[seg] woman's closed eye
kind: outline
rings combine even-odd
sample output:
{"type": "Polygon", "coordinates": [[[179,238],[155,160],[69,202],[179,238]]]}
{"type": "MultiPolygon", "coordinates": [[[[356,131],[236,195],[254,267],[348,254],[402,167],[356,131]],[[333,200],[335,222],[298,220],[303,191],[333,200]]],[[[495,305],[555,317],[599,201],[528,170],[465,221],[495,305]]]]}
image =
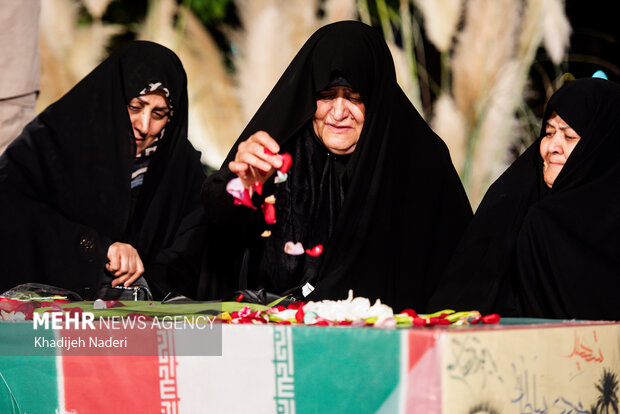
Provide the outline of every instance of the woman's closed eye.
{"type": "Polygon", "coordinates": [[[154,111],[152,116],[153,116],[154,119],[158,119],[159,120],[163,119],[168,116],[169,112],[166,112],[154,111]]]}
{"type": "Polygon", "coordinates": [[[336,98],[336,94],[334,93],[320,93],[318,99],[323,100],[331,100],[336,98]]]}
{"type": "MultiPolygon", "coordinates": [[[[357,103],[361,103],[363,102],[361,96],[358,94],[344,94],[343,98],[357,104],[357,103]]],[[[318,97],[319,100],[333,100],[337,98],[339,96],[335,93],[321,93],[318,97]]]]}

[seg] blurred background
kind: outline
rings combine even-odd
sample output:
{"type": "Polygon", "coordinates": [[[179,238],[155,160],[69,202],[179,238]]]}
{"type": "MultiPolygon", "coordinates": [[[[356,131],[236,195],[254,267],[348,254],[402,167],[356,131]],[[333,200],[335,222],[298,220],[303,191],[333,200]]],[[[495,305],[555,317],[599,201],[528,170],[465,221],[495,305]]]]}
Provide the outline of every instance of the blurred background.
{"type": "Polygon", "coordinates": [[[449,146],[452,158],[475,209],[488,187],[539,134],[541,117],[547,98],[568,79],[592,76],[597,70],[613,81],[620,81],[618,21],[612,2],[589,0],[191,0],[42,0],[40,27],[41,86],[36,108],[37,113],[59,98],[117,47],[132,39],[144,39],[158,42],[174,50],[182,60],[188,75],[190,140],[200,152],[207,172],[217,169],[240,133],[305,40],[319,27],[330,22],[349,19],[360,20],[380,30],[392,51],[399,83],[414,105],[435,131],[449,146]]]}

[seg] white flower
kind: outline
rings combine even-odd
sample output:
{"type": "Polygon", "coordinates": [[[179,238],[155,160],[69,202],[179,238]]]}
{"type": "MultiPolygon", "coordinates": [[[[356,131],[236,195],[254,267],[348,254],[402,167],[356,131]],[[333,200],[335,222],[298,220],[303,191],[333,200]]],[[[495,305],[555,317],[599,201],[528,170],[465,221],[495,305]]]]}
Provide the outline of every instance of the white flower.
{"type": "Polygon", "coordinates": [[[334,321],[353,321],[365,319],[373,317],[377,317],[379,321],[393,317],[393,311],[391,307],[381,303],[379,299],[371,306],[368,298],[360,297],[353,298],[353,291],[349,290],[348,299],[339,301],[325,300],[318,302],[308,302],[303,308],[305,313],[312,312],[322,318],[334,321]]]}

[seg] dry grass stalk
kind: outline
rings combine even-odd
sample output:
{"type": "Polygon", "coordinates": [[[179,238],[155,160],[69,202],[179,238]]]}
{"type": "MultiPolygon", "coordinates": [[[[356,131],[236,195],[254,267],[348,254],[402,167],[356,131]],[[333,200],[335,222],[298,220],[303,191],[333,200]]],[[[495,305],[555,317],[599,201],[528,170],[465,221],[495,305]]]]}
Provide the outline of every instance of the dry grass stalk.
{"type": "Polygon", "coordinates": [[[180,9],[175,0],[151,1],[146,18],[138,37],[145,40],[150,40],[164,45],[176,52],[183,63],[188,79],[189,122],[188,129],[189,139],[197,150],[202,152],[202,162],[218,169],[241,130],[241,122],[240,107],[235,97],[234,85],[226,69],[222,54],[212,37],[190,10],[180,9]],[[174,25],[176,13],[183,13],[184,27],[179,28],[174,25]]]}
{"type": "Polygon", "coordinates": [[[518,87],[522,76],[521,72],[521,64],[515,60],[508,61],[502,70],[502,74],[489,93],[488,102],[479,129],[479,134],[472,157],[472,164],[476,168],[472,168],[469,192],[470,199],[477,204],[481,200],[489,185],[498,178],[508,165],[508,149],[510,145],[516,138],[517,120],[514,114],[515,108],[521,98],[522,87],[518,87]]]}
{"type": "Polygon", "coordinates": [[[463,114],[470,128],[477,124],[479,115],[488,103],[486,99],[492,87],[502,75],[501,71],[505,64],[512,56],[515,49],[515,36],[519,19],[519,11],[518,4],[512,0],[470,0],[468,4],[464,29],[458,34],[452,63],[453,91],[455,101],[458,107],[463,114]]]}
{"type": "Polygon", "coordinates": [[[178,47],[179,39],[174,23],[174,17],[178,10],[178,7],[175,0],[149,0],[149,4],[144,22],[141,24],[139,32],[137,34],[137,38],[143,40],[149,40],[163,45],[175,51],[178,47]]]}
{"type": "Polygon", "coordinates": [[[88,11],[91,16],[96,20],[101,20],[102,17],[111,1],[112,0],[82,0],[82,2],[88,11]]]}
{"type": "Polygon", "coordinates": [[[440,52],[445,52],[449,51],[460,17],[462,9],[463,0],[415,0],[415,3],[422,13],[424,21],[424,25],[428,38],[440,52]]]}
{"type": "MultiPolygon", "coordinates": [[[[507,166],[507,150],[515,137],[516,125],[515,110],[522,101],[529,70],[542,41],[545,25],[554,25],[555,35],[550,37],[548,51],[560,60],[568,43],[569,29],[562,8],[562,0],[527,0],[524,4],[510,0],[469,0],[466,11],[465,26],[457,36],[457,43],[452,63],[453,83],[453,96],[458,108],[465,118],[467,148],[463,166],[456,166],[462,173],[463,180],[473,206],[477,206],[487,188],[507,166]]],[[[456,146],[454,139],[443,136],[452,146],[456,146]]]]}
{"type": "MultiPolygon", "coordinates": [[[[78,27],[78,10],[79,4],[74,0],[44,0],[42,4],[40,23],[41,91],[37,101],[37,110],[40,111],[58,99],[94,68],[106,56],[106,47],[111,36],[119,32],[120,26],[104,24],[98,19],[90,25],[78,27]]],[[[99,8],[104,6],[102,1],[99,8]]]]}
{"type": "Polygon", "coordinates": [[[521,29],[519,35],[517,58],[519,62],[523,62],[523,66],[529,66],[533,60],[542,39],[542,25],[544,21],[544,17],[548,0],[527,0],[524,4],[523,17],[521,23],[521,29]]]}
{"type": "Polygon", "coordinates": [[[443,94],[435,101],[434,108],[434,113],[430,124],[435,133],[442,138],[450,150],[452,161],[460,175],[465,160],[466,152],[466,132],[467,130],[464,119],[451,96],[448,94],[443,94]]]}
{"type": "Polygon", "coordinates": [[[352,20],[356,19],[357,11],[357,6],[355,0],[326,0],[324,6],[325,15],[324,20],[325,23],[328,23],[345,20],[352,20]]]}
{"type": "Polygon", "coordinates": [[[421,106],[419,98],[419,86],[417,79],[413,79],[411,75],[411,69],[406,52],[394,43],[388,42],[388,46],[392,55],[395,67],[397,82],[403,91],[412,102],[421,115],[424,115],[421,106]]]}
{"type": "Polygon", "coordinates": [[[195,15],[188,13],[186,22],[187,24],[182,44],[178,51],[180,57],[184,64],[188,77],[189,103],[189,138],[196,148],[202,152],[202,158],[203,162],[213,167],[219,168],[244,126],[242,120],[240,103],[236,98],[234,82],[227,71],[223,57],[215,41],[195,15]]]}
{"type": "Polygon", "coordinates": [[[100,21],[96,21],[89,25],[76,28],[76,35],[68,61],[70,67],[74,78],[78,81],[88,74],[92,70],[102,61],[106,58],[108,54],[107,47],[112,36],[121,32],[122,30],[121,26],[104,24],[100,21]]]}
{"type": "Polygon", "coordinates": [[[78,11],[76,2],[72,0],[45,0],[41,4],[39,45],[41,65],[40,80],[40,93],[37,99],[36,108],[37,112],[41,111],[60,97],[74,85],[76,81],[73,77],[70,69],[66,64],[66,58],[69,54],[75,37],[78,11]]]}
{"type": "Polygon", "coordinates": [[[289,0],[238,0],[237,2],[242,29],[231,34],[232,41],[238,51],[235,58],[236,76],[244,123],[249,121],[299,49],[319,24],[315,15],[317,6],[315,1],[289,0]]]}
{"type": "MultiPolygon", "coordinates": [[[[517,31],[519,20],[519,4],[511,0],[470,0],[466,9],[465,26],[458,34],[452,62],[452,72],[453,82],[452,86],[453,98],[465,121],[466,141],[466,152],[462,166],[457,166],[473,206],[478,204],[481,188],[485,188],[487,183],[473,183],[489,174],[483,167],[489,163],[478,165],[475,160],[479,141],[484,142],[488,138],[481,136],[489,130],[482,128],[485,115],[491,112],[491,106],[495,105],[493,94],[497,84],[507,76],[506,69],[514,54],[517,47],[517,31]]],[[[513,103],[507,108],[512,117],[513,103]]],[[[454,139],[443,136],[446,141],[454,143],[454,139]]]]}
{"type": "Polygon", "coordinates": [[[554,64],[560,64],[569,45],[571,30],[570,23],[564,11],[564,0],[548,0],[548,7],[542,23],[543,29],[543,41],[545,48],[554,64]]]}

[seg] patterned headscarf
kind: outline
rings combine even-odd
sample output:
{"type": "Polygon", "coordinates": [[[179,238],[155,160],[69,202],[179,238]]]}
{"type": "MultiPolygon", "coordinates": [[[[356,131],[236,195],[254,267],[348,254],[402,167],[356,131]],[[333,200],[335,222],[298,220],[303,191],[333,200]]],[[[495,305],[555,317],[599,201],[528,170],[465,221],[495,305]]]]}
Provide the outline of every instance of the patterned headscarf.
{"type": "MultiPolygon", "coordinates": [[[[147,172],[149,163],[156,151],[159,141],[164,137],[165,128],[163,128],[158,137],[155,138],[154,142],[137,155],[134,162],[131,179],[131,189],[141,186],[143,183],[145,173],[147,172]]],[[[173,117],[173,108],[170,98],[170,91],[160,82],[150,82],[146,87],[139,92],[139,97],[156,91],[160,91],[164,92],[168,106],[170,110],[168,116],[173,117]]]]}

